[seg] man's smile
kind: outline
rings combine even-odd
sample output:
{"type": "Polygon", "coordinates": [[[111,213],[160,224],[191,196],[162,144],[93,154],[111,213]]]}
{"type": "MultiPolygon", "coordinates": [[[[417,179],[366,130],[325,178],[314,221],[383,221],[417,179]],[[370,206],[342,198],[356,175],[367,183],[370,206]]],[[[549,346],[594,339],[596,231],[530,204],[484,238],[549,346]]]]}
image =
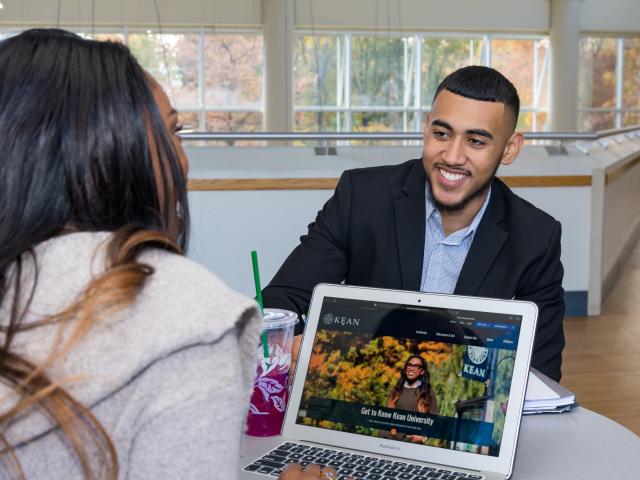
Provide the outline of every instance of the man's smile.
{"type": "Polygon", "coordinates": [[[438,173],[439,179],[439,183],[446,187],[454,188],[458,187],[463,184],[467,177],[471,177],[469,173],[464,171],[448,169],[441,166],[436,166],[435,169],[438,173]]]}

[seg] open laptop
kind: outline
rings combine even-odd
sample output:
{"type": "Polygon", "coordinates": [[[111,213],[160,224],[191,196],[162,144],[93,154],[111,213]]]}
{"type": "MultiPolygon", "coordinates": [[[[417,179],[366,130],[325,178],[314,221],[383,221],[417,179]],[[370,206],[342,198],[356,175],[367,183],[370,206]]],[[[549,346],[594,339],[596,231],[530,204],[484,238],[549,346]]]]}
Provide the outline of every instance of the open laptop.
{"type": "Polygon", "coordinates": [[[393,479],[505,479],[511,475],[527,381],[537,316],[537,305],[527,302],[321,284],[314,291],[281,437],[268,440],[245,437],[241,479],[275,478],[287,462],[317,463],[337,468],[338,478],[393,479]],[[418,369],[422,373],[416,388],[415,373],[418,369]],[[417,400],[419,392],[423,400],[420,408],[417,400]],[[427,366],[427,378],[420,364],[427,366]]]}

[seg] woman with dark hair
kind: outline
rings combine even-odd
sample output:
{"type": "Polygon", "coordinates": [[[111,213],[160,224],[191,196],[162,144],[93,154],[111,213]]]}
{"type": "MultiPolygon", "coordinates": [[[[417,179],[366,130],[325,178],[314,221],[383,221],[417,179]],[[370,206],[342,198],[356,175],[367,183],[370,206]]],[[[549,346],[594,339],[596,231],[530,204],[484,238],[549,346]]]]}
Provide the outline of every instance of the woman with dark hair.
{"type": "MultiPolygon", "coordinates": [[[[413,354],[406,360],[399,379],[387,398],[387,408],[394,408],[421,413],[438,414],[438,409],[436,397],[430,381],[430,372],[426,361],[421,355],[413,354]]],[[[405,439],[417,443],[423,442],[425,438],[419,435],[404,435],[399,433],[395,433],[396,439],[405,439]]]]}
{"type": "Polygon", "coordinates": [[[235,293],[204,268],[182,256],[188,238],[187,161],[178,136],[178,117],[159,85],[144,71],[123,44],[86,40],[63,30],[30,30],[0,42],[0,343],[0,478],[85,478],[89,479],[235,478],[239,470],[240,444],[255,367],[255,353],[261,320],[254,302],[235,293]]]}

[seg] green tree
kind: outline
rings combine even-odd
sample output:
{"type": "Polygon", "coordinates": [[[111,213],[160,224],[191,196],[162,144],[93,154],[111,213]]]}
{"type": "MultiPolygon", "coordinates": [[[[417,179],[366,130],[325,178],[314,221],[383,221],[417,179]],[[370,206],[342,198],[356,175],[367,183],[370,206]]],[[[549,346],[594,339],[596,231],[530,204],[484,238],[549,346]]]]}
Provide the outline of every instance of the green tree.
{"type": "Polygon", "coordinates": [[[430,105],[438,85],[447,75],[460,68],[472,64],[480,64],[482,51],[484,42],[480,39],[473,39],[425,38],[423,46],[422,69],[422,104],[430,105]]]}
{"type": "MultiPolygon", "coordinates": [[[[337,48],[338,40],[337,36],[301,35],[296,38],[294,52],[294,101],[297,106],[337,106],[337,48]]],[[[297,115],[296,124],[298,130],[336,130],[335,113],[319,111],[297,115]]]]}
{"type": "MultiPolygon", "coordinates": [[[[581,39],[580,48],[578,97],[579,107],[615,108],[616,71],[616,39],[603,37],[586,37],[581,39]]],[[[614,127],[614,116],[611,112],[595,113],[584,114],[581,127],[587,130],[599,130],[614,127]]]]}

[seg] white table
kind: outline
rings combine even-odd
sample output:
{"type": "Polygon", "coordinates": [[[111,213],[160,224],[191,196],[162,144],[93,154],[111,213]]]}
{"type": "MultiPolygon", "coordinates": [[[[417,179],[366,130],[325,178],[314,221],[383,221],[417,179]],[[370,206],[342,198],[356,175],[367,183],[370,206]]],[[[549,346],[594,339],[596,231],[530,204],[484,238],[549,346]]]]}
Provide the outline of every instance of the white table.
{"type": "MultiPolygon", "coordinates": [[[[577,407],[569,413],[528,415],[523,417],[512,479],[517,480],[572,480],[576,479],[595,480],[631,480],[640,479],[640,437],[611,420],[581,407],[577,407]]],[[[244,436],[244,451],[248,454],[275,446],[281,441],[281,437],[259,438],[244,436]]],[[[252,458],[243,458],[243,464],[247,462],[252,458]]]]}
{"type": "Polygon", "coordinates": [[[595,480],[640,479],[640,437],[610,419],[584,408],[578,407],[570,412],[561,414],[551,414],[529,415],[523,417],[512,478],[516,480],[541,479],[580,479],[595,480]]]}

